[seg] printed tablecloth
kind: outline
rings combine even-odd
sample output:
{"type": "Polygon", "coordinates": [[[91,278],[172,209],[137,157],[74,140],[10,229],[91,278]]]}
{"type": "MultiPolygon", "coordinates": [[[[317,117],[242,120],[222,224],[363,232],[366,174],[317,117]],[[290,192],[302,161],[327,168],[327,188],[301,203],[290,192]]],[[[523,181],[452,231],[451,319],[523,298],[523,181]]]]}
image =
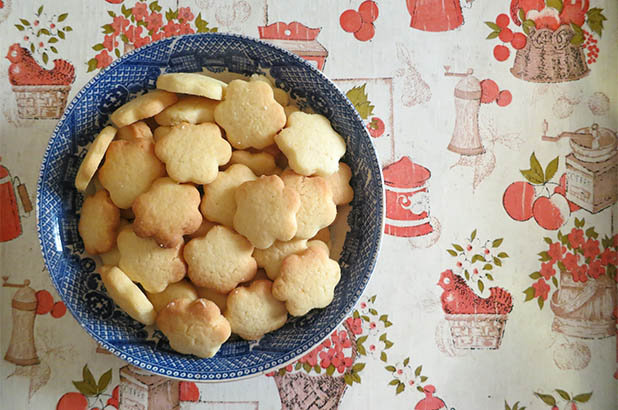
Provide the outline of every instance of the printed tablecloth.
{"type": "Polygon", "coordinates": [[[289,1],[277,0],[70,0],[64,1],[0,0],[0,90],[0,268],[3,286],[0,290],[0,395],[4,409],[378,409],[568,409],[609,410],[617,408],[616,337],[616,265],[618,242],[618,153],[616,149],[618,82],[618,3],[610,0],[336,0],[289,1]],[[213,30],[240,33],[269,41],[311,61],[345,92],[365,121],[383,168],[386,193],[385,233],[378,265],[362,299],[348,319],[320,346],[287,368],[246,380],[215,384],[184,382],[144,373],[98,347],[67,311],[52,285],[42,259],[36,233],[35,192],[41,158],[52,131],[68,102],[97,72],[128,51],[167,36],[213,30]]]}

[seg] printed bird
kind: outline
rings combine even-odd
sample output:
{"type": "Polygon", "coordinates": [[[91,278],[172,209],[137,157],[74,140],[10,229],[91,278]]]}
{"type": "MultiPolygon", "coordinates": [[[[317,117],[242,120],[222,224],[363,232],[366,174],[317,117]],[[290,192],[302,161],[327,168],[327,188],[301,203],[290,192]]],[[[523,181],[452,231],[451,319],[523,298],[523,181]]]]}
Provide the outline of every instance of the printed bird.
{"type": "Polygon", "coordinates": [[[438,284],[444,290],[441,297],[442,304],[444,312],[450,314],[504,314],[509,313],[512,309],[512,299],[510,293],[501,288],[495,286],[489,289],[491,295],[487,298],[483,298],[475,294],[462,277],[453,273],[451,269],[442,272],[438,284]]]}
{"type": "Polygon", "coordinates": [[[29,50],[20,46],[17,42],[9,47],[8,53],[6,57],[11,63],[9,67],[9,80],[12,85],[67,85],[73,83],[75,76],[73,64],[61,59],[56,59],[53,61],[54,65],[53,69],[49,70],[42,68],[33,58],[29,50]]]}

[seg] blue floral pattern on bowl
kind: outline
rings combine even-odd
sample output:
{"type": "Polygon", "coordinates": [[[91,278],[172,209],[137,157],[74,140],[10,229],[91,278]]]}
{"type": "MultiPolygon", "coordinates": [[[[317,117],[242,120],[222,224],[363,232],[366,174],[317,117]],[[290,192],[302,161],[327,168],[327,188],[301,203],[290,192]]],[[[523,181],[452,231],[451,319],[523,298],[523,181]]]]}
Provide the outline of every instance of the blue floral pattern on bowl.
{"type": "Polygon", "coordinates": [[[307,352],[329,335],[354,307],[368,282],[375,265],[382,235],[383,213],[383,189],[380,168],[373,146],[360,118],[347,98],[320,72],[298,57],[286,51],[247,37],[224,34],[197,34],[165,39],[138,49],[117,60],[91,80],[70,103],[54,131],[43,158],[37,189],[38,234],[45,262],[53,282],[65,304],[83,328],[101,345],[127,362],[154,373],[175,378],[209,381],[238,379],[266,372],[292,361],[307,352]],[[74,178],[89,143],[108,122],[108,115],[131,97],[155,87],[156,78],[163,72],[196,72],[205,69],[215,72],[227,70],[245,75],[269,72],[278,86],[289,92],[302,107],[308,107],[330,119],[335,129],[346,139],[347,149],[344,161],[350,165],[353,175],[351,182],[355,194],[348,220],[349,228],[339,262],[342,269],[341,280],[336,289],[334,301],[326,308],[312,311],[306,316],[292,319],[282,328],[252,343],[233,337],[225,343],[215,357],[208,359],[179,354],[171,350],[165,337],[159,330],[143,326],[126,315],[108,297],[96,269],[96,262],[86,254],[77,227],[83,196],[74,189],[74,178]]]}

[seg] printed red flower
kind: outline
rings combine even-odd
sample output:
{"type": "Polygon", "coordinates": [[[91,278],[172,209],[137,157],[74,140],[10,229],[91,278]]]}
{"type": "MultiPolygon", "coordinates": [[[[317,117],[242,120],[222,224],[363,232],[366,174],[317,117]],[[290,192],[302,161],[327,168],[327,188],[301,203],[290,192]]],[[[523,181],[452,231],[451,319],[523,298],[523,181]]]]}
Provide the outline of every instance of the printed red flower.
{"type": "Polygon", "coordinates": [[[571,271],[574,283],[575,282],[580,282],[584,283],[587,282],[588,278],[587,271],[587,267],[585,266],[578,266],[575,270],[571,271]]]}
{"type": "Polygon", "coordinates": [[[531,286],[535,289],[535,297],[540,297],[544,300],[547,300],[550,287],[545,281],[545,280],[541,278],[531,286]]]}
{"type": "Polygon", "coordinates": [[[322,346],[326,348],[330,348],[331,346],[331,342],[330,338],[328,338],[324,340],[321,345],[322,346]]]}
{"type": "Polygon", "coordinates": [[[146,4],[144,3],[138,2],[133,6],[132,11],[133,17],[134,17],[136,21],[140,21],[144,19],[148,14],[148,8],[146,4]]]}
{"type": "Polygon", "coordinates": [[[596,279],[605,273],[605,270],[600,260],[595,260],[589,264],[589,270],[588,270],[590,277],[596,279]]]}
{"type": "Polygon", "coordinates": [[[123,16],[121,15],[120,15],[113,18],[113,23],[112,21],[111,26],[114,30],[114,35],[118,35],[122,32],[123,34],[126,29],[126,28],[130,23],[130,21],[123,16]]]}
{"type": "Polygon", "coordinates": [[[319,356],[321,360],[320,363],[320,367],[324,368],[325,369],[329,367],[331,363],[333,356],[335,352],[334,349],[328,349],[330,350],[325,350],[319,353],[319,356]]]}
{"type": "Polygon", "coordinates": [[[374,344],[370,344],[369,347],[369,351],[371,352],[375,352],[376,348],[376,345],[374,344]]]}
{"type": "Polygon", "coordinates": [[[568,271],[574,271],[578,266],[578,256],[570,252],[567,252],[564,257],[563,262],[565,266],[568,271]]]}
{"type": "Polygon", "coordinates": [[[108,54],[107,50],[102,50],[100,53],[95,56],[95,58],[97,61],[97,68],[101,69],[107,67],[112,61],[112,57],[108,54]]]}
{"type": "Polygon", "coordinates": [[[147,27],[146,25],[147,30],[152,31],[153,33],[159,30],[163,24],[163,19],[162,14],[155,12],[153,12],[153,13],[147,16],[146,19],[147,27]]]}
{"type": "Polygon", "coordinates": [[[274,376],[276,372],[274,371],[270,372],[269,372],[264,375],[268,377],[272,377],[274,376]]]}
{"type": "Polygon", "coordinates": [[[151,35],[151,38],[153,42],[161,39],[164,38],[164,33],[160,31],[156,32],[151,35]]]}
{"type": "Polygon", "coordinates": [[[584,231],[581,229],[575,228],[574,227],[568,235],[567,235],[569,242],[574,249],[577,249],[583,245],[585,240],[584,235],[584,231]]]}
{"type": "Polygon", "coordinates": [[[591,238],[586,241],[583,246],[584,256],[584,257],[589,258],[596,258],[599,254],[600,253],[599,246],[599,241],[591,238]]]}
{"type": "Polygon", "coordinates": [[[611,265],[615,265],[617,262],[618,257],[618,253],[608,248],[606,248],[601,254],[601,258],[600,260],[603,266],[611,265]]]}
{"type": "MultiPolygon", "coordinates": [[[[138,48],[150,43],[151,41],[150,37],[146,36],[147,37],[142,37],[138,35],[137,34],[134,44],[136,48],[138,48]]],[[[141,27],[138,28],[141,29],[141,27]]]]}
{"type": "Polygon", "coordinates": [[[358,335],[362,334],[362,320],[359,318],[348,318],[347,320],[346,318],[346,323],[351,330],[353,334],[358,335]]]}
{"type": "MultiPolygon", "coordinates": [[[[123,33],[126,37],[129,43],[132,44],[134,43],[136,34],[136,26],[131,25],[124,30],[123,33]]],[[[141,27],[138,28],[141,29],[141,27]]]]}
{"type": "Polygon", "coordinates": [[[542,263],[541,266],[540,274],[542,275],[545,280],[550,280],[551,277],[555,275],[556,271],[555,270],[552,266],[552,263],[548,262],[546,263],[542,263]]]}
{"type": "Polygon", "coordinates": [[[179,28],[180,28],[179,24],[172,22],[174,21],[169,21],[163,28],[164,33],[165,37],[168,37],[179,34],[179,28]]]}
{"type": "Polygon", "coordinates": [[[44,43],[43,42],[39,42],[39,47],[43,47],[44,45],[44,43]]]}
{"type": "Polygon", "coordinates": [[[195,33],[195,30],[191,27],[189,23],[184,22],[180,24],[179,33],[182,34],[191,34],[195,33]]]}
{"type": "Polygon", "coordinates": [[[118,40],[117,42],[115,35],[106,35],[105,34],[103,43],[104,48],[111,52],[118,44],[118,40]]]}
{"type": "Polygon", "coordinates": [[[189,7],[180,7],[178,10],[178,17],[180,21],[184,22],[188,22],[194,20],[194,16],[189,7]]]}
{"type": "Polygon", "coordinates": [[[475,275],[478,275],[479,272],[477,268],[476,267],[473,271],[474,276],[475,275]]]}
{"type": "Polygon", "coordinates": [[[367,308],[367,303],[365,302],[361,302],[360,305],[361,308],[363,309],[367,308]]]}
{"type": "Polygon", "coordinates": [[[554,263],[558,260],[561,260],[563,255],[566,251],[566,247],[564,246],[559,242],[556,242],[551,244],[548,251],[548,255],[550,256],[552,260],[551,262],[554,263]]]}
{"type": "Polygon", "coordinates": [[[615,236],[614,234],[613,241],[613,246],[614,248],[618,248],[618,234],[616,234],[615,236]]]}

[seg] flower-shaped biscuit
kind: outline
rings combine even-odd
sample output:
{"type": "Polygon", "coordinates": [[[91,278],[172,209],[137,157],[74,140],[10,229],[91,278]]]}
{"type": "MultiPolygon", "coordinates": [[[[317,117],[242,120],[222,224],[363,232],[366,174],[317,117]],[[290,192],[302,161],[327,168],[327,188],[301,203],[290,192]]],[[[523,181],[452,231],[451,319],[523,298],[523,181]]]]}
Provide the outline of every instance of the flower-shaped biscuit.
{"type": "Polygon", "coordinates": [[[93,195],[86,198],[82,206],[78,228],[79,234],[83,240],[86,251],[91,254],[98,254],[108,252],[114,248],[116,240],[117,231],[120,221],[120,213],[118,209],[112,202],[106,190],[100,190],[93,195]]]}

